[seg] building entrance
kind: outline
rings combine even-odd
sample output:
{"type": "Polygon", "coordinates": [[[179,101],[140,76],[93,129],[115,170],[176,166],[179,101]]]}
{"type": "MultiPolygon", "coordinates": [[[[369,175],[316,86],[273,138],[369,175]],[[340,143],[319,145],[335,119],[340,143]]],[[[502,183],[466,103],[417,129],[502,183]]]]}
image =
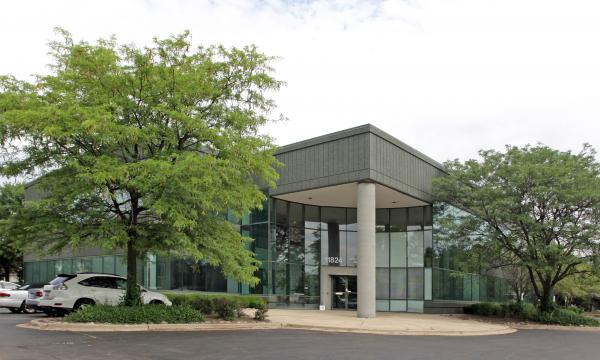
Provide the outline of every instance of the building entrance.
{"type": "Polygon", "coordinates": [[[357,309],[357,276],[339,276],[335,275],[337,276],[332,276],[332,284],[333,288],[332,295],[333,293],[332,306],[335,309],[357,309]]]}

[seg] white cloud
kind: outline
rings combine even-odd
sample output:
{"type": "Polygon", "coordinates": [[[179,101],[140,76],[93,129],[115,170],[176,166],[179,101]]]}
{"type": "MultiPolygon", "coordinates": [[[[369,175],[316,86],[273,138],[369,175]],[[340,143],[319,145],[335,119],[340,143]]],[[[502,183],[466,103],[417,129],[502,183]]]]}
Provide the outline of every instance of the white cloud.
{"type": "Polygon", "coordinates": [[[312,1],[308,0],[218,1],[59,1],[0,2],[0,36],[2,47],[0,73],[11,73],[21,77],[44,71],[47,61],[45,43],[53,37],[52,27],[65,27],[77,37],[89,40],[116,34],[122,42],[148,43],[154,35],[164,36],[190,29],[196,42],[232,45],[257,44],[263,52],[283,57],[277,64],[277,76],[289,84],[276,96],[280,111],[290,119],[287,123],[270,125],[267,130],[283,144],[370,122],[438,160],[473,157],[480,148],[500,148],[507,143],[521,145],[540,141],[557,148],[578,150],[585,141],[600,149],[600,36],[600,7],[595,1],[509,0],[312,1]]]}

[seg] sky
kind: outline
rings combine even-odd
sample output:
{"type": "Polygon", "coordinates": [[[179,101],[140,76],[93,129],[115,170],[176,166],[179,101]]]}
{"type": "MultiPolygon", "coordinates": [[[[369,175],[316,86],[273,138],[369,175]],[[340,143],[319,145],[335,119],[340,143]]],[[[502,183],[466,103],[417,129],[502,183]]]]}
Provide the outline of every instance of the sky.
{"type": "Polygon", "coordinates": [[[260,51],[279,58],[274,64],[277,78],[288,83],[273,97],[287,121],[268,125],[264,130],[282,145],[368,123],[372,124],[439,161],[475,158],[479,149],[502,149],[506,144],[519,145],[542,143],[563,150],[578,151],[586,141],[600,151],[600,2],[593,0],[380,0],[269,0],[253,1],[229,0],[195,1],[187,0],[17,1],[0,1],[0,73],[26,78],[32,74],[48,72],[47,42],[55,38],[52,28],[66,28],[76,38],[90,41],[115,34],[122,43],[149,44],[154,36],[164,37],[189,29],[196,44],[222,44],[226,46],[257,45],[260,51]]]}

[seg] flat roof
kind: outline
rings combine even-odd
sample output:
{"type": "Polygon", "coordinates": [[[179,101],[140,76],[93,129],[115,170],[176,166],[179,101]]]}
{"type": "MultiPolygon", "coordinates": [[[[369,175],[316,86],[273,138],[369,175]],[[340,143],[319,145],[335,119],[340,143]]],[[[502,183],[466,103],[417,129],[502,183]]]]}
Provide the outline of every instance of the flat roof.
{"type": "Polygon", "coordinates": [[[391,143],[396,146],[444,172],[448,172],[442,164],[412,147],[389,134],[383,131],[371,124],[365,124],[359,126],[323,135],[313,138],[278,147],[274,154],[276,155],[285,153],[340,139],[364,133],[371,133],[391,143]]]}

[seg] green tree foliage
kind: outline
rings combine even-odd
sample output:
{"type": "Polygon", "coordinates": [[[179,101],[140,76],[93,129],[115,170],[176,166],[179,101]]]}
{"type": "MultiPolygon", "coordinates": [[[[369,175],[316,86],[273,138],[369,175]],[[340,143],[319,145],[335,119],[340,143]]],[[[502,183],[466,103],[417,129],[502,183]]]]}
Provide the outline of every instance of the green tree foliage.
{"type": "Polygon", "coordinates": [[[591,264],[583,264],[578,266],[580,273],[562,280],[556,286],[556,293],[565,306],[573,305],[575,303],[582,306],[589,307],[594,304],[595,300],[600,299],[600,277],[593,271],[591,264]]]}
{"type": "Polygon", "coordinates": [[[225,275],[254,285],[259,280],[253,276],[258,264],[251,252],[245,249],[246,239],[225,219],[228,211],[238,217],[253,208],[261,206],[264,196],[258,186],[274,186],[277,176],[272,139],[259,133],[262,126],[272,119],[270,115],[275,105],[267,96],[283,84],[272,77],[272,58],[259,53],[256,48],[192,47],[189,33],[155,40],[151,46],[142,48],[131,45],[119,45],[114,38],[100,40],[93,44],[73,41],[67,32],[59,30],[63,40],[50,43],[53,62],[51,75],[37,77],[34,82],[20,81],[8,75],[0,78],[0,130],[6,161],[0,169],[3,175],[41,174],[34,187],[44,195],[41,201],[28,203],[13,220],[12,232],[24,243],[35,243],[38,248],[56,251],[66,246],[91,245],[127,249],[128,286],[125,304],[132,305],[139,301],[139,290],[136,284],[136,259],[147,252],[168,253],[192,257],[220,267],[225,275]]]}
{"type": "Polygon", "coordinates": [[[21,184],[6,184],[0,187],[0,269],[4,276],[5,280],[9,281],[9,276],[11,272],[19,272],[22,268],[22,252],[19,247],[7,233],[4,228],[12,215],[19,211],[23,204],[24,188],[21,184]]]}
{"type": "Polygon", "coordinates": [[[475,215],[460,224],[464,233],[472,233],[480,241],[491,240],[490,253],[496,247],[506,252],[515,260],[513,265],[526,268],[531,284],[543,310],[549,310],[552,306],[552,296],[554,288],[561,280],[587,270],[577,267],[596,257],[599,249],[600,229],[600,166],[595,159],[595,151],[586,144],[580,153],[562,152],[541,145],[534,147],[507,147],[505,152],[480,151],[481,160],[455,161],[445,163],[450,175],[434,180],[434,192],[439,200],[457,205],[475,215]]]}

